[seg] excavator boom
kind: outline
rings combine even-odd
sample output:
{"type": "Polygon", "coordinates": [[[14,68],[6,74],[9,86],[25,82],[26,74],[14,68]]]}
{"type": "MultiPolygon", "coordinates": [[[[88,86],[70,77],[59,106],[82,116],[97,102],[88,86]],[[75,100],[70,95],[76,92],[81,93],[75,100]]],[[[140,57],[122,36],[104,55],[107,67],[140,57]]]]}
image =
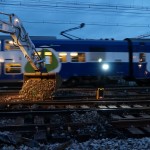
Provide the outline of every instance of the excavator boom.
{"type": "MultiPolygon", "coordinates": [[[[40,100],[46,99],[52,96],[51,95],[51,94],[57,86],[58,88],[57,79],[58,75],[54,74],[49,74],[44,66],[44,61],[39,55],[35,48],[35,47],[30,38],[28,34],[24,28],[23,25],[18,17],[14,14],[8,14],[0,12],[0,15],[4,15],[4,16],[8,17],[8,21],[0,20],[0,32],[6,33],[11,35],[12,39],[14,40],[14,44],[18,46],[22,52],[24,56],[28,61],[31,65],[35,71],[35,73],[24,73],[24,83],[22,88],[20,92],[21,95],[23,95],[23,99],[30,100],[36,100],[40,98],[40,100]]],[[[59,84],[61,83],[59,82],[58,82],[59,84]]]]}
{"type": "Polygon", "coordinates": [[[24,57],[28,60],[35,71],[41,71],[44,66],[44,60],[42,59],[41,58],[35,48],[35,47],[23,26],[20,19],[14,14],[10,14],[0,13],[2,15],[8,16],[8,22],[0,20],[0,32],[6,33],[10,34],[14,41],[14,44],[20,47],[20,49],[24,55],[24,57]]]}

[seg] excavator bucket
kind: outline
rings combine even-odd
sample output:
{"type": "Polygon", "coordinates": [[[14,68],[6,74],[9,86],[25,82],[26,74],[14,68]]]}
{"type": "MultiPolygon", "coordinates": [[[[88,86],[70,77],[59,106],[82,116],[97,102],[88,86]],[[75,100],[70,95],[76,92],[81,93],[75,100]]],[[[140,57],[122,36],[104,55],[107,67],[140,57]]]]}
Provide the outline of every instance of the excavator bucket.
{"type": "Polygon", "coordinates": [[[41,73],[37,72],[39,73],[24,73],[24,83],[21,90],[20,91],[20,96],[25,100],[33,101],[48,100],[52,98],[52,96],[53,92],[57,90],[60,87],[61,83],[61,79],[59,75],[55,73],[52,74],[48,73],[41,73]]]}

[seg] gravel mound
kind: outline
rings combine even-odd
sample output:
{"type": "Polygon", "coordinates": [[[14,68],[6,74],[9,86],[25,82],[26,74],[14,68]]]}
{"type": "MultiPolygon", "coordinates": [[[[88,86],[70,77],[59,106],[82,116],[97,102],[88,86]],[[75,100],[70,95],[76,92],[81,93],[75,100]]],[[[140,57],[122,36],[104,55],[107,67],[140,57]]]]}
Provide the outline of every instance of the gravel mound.
{"type": "Polygon", "coordinates": [[[54,92],[55,86],[55,80],[49,79],[30,79],[26,81],[23,86],[22,89],[21,89],[19,94],[21,95],[24,100],[33,101],[43,100],[51,98],[52,93],[54,92]]]}

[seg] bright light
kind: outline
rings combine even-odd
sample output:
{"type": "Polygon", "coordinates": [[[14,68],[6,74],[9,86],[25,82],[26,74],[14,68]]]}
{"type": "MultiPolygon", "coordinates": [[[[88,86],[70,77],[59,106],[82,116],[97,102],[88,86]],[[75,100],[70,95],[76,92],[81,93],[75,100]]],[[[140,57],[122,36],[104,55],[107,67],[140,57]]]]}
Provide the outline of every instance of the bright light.
{"type": "Polygon", "coordinates": [[[18,22],[19,22],[19,18],[18,20],[17,18],[13,21],[18,22]]]}
{"type": "Polygon", "coordinates": [[[45,56],[49,56],[52,55],[52,52],[48,51],[50,52],[45,52],[44,54],[45,56]]]}
{"type": "Polygon", "coordinates": [[[2,58],[0,58],[0,62],[4,62],[4,59],[2,58]]]}
{"type": "Polygon", "coordinates": [[[14,42],[13,41],[9,41],[9,44],[14,44],[14,42]]]}
{"type": "Polygon", "coordinates": [[[108,70],[109,69],[109,65],[107,64],[103,64],[102,67],[103,70],[108,70]]]}
{"type": "Polygon", "coordinates": [[[68,54],[65,52],[61,52],[60,51],[59,56],[66,56],[68,54]]]}
{"type": "Polygon", "coordinates": [[[78,56],[78,53],[74,52],[70,53],[70,56],[78,56]]]}
{"type": "Polygon", "coordinates": [[[41,55],[41,52],[37,52],[37,53],[33,54],[36,56],[37,54],[38,53],[38,55],[41,55]]]}
{"type": "Polygon", "coordinates": [[[102,58],[100,58],[99,57],[98,62],[102,62],[102,58]]]}
{"type": "Polygon", "coordinates": [[[138,67],[141,68],[142,66],[142,64],[138,64],[138,67]]]}

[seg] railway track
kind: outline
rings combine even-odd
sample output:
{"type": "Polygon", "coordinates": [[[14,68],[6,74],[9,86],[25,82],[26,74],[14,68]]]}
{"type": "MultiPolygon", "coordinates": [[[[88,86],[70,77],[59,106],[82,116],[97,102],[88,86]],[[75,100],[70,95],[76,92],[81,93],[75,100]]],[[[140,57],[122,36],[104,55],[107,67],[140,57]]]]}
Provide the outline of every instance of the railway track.
{"type": "MultiPolygon", "coordinates": [[[[148,87],[123,87],[119,88],[104,88],[104,90],[100,92],[99,91],[98,89],[94,88],[61,88],[54,92],[52,96],[48,99],[45,101],[52,100],[56,100],[73,99],[75,100],[80,99],[78,100],[85,99],[89,99],[114,100],[112,99],[116,100],[120,99],[121,100],[131,100],[138,99],[136,100],[143,99],[150,99],[150,88],[148,87]]],[[[9,90],[7,89],[0,89],[0,95],[0,99],[2,99],[1,97],[4,96],[6,97],[7,96],[11,97],[11,95],[15,95],[11,98],[15,100],[18,99],[19,102],[20,97],[17,97],[17,96],[19,93],[19,89],[15,88],[10,88],[9,90]],[[15,96],[16,95],[16,98],[15,96]]]]}
{"type": "Polygon", "coordinates": [[[142,114],[138,113],[136,114],[116,115],[112,115],[112,123],[110,123],[120,131],[123,131],[129,138],[129,136],[134,137],[141,137],[139,138],[144,137],[150,137],[150,114],[148,113],[146,113],[142,114]]]}
{"type": "Polygon", "coordinates": [[[39,102],[22,102],[18,101],[14,102],[5,102],[1,103],[0,110],[0,111],[7,110],[40,110],[38,109],[45,110],[69,110],[76,111],[81,109],[82,110],[90,110],[103,111],[101,110],[110,111],[137,111],[135,110],[144,111],[149,111],[150,109],[150,100],[142,100],[144,99],[136,100],[131,100],[133,101],[127,100],[107,100],[103,100],[99,101],[94,99],[78,99],[70,100],[66,99],[68,100],[58,100],[39,102]]]}
{"type": "Polygon", "coordinates": [[[123,88],[107,88],[104,90],[103,97],[96,99],[97,89],[85,88],[60,89],[53,95],[53,99],[42,101],[20,101],[17,95],[18,94],[17,90],[13,91],[7,91],[2,93],[0,99],[7,97],[5,96],[12,97],[6,101],[1,101],[0,112],[0,119],[3,123],[0,123],[0,131],[8,131],[15,132],[18,134],[24,135],[26,137],[33,137],[37,140],[64,141],[73,138],[79,140],[86,140],[92,137],[96,138],[111,137],[139,137],[150,136],[149,128],[150,124],[150,88],[147,87],[143,88],[138,87],[134,88],[125,87],[123,88]],[[74,116],[74,119],[71,117],[74,116]]]}
{"type": "Polygon", "coordinates": [[[27,138],[31,137],[32,135],[37,140],[62,141],[67,140],[72,138],[76,139],[80,141],[89,139],[91,137],[97,137],[97,139],[100,135],[100,132],[104,129],[101,127],[103,123],[96,121],[105,118],[100,118],[102,117],[96,113],[98,112],[83,112],[83,111],[79,113],[75,112],[63,111],[61,110],[56,112],[49,111],[45,112],[41,111],[31,112],[22,112],[24,111],[18,112],[20,111],[14,112],[0,112],[0,117],[3,122],[5,122],[3,126],[2,122],[0,125],[0,131],[7,131],[16,132],[16,134],[20,134],[27,138]],[[97,133],[97,128],[99,128],[98,132],[97,133]]]}
{"type": "Polygon", "coordinates": [[[100,113],[99,114],[95,111],[91,112],[84,112],[86,113],[80,112],[81,113],[74,112],[67,114],[69,113],[58,113],[58,112],[53,114],[49,113],[46,116],[44,112],[44,115],[39,112],[33,116],[32,114],[27,114],[25,115],[21,114],[17,116],[12,115],[11,119],[3,115],[4,118],[0,118],[2,119],[5,125],[0,124],[0,132],[5,131],[14,132],[17,134],[21,135],[21,137],[28,138],[34,137],[34,140],[40,141],[61,142],[65,142],[72,139],[72,138],[77,140],[79,141],[83,141],[87,140],[91,138],[99,139],[100,138],[114,138],[118,137],[122,138],[133,137],[139,138],[144,137],[148,137],[150,136],[149,127],[149,122],[150,118],[148,118],[144,120],[143,118],[137,119],[137,118],[133,120],[129,119],[108,120],[106,116],[104,116],[100,113]],[[72,116],[74,116],[74,119],[72,119],[72,116]],[[4,121],[6,118],[6,122],[4,121]]]}

